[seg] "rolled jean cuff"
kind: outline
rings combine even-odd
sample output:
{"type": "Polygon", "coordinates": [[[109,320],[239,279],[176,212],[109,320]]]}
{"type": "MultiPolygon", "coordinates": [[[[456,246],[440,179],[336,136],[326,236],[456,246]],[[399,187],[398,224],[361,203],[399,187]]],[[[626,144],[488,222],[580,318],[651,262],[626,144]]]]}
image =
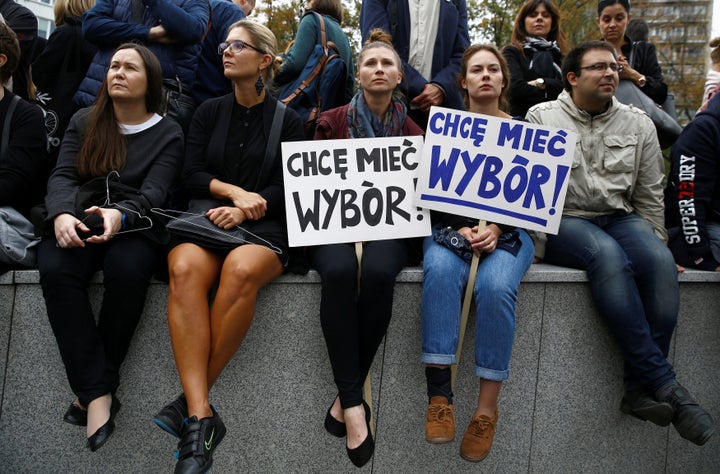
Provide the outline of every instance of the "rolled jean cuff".
{"type": "Polygon", "coordinates": [[[477,377],[488,380],[501,382],[507,380],[509,377],[510,373],[509,369],[505,370],[497,370],[480,367],[476,365],[475,371],[477,377]]]}
{"type": "Polygon", "coordinates": [[[422,353],[421,358],[421,362],[425,364],[443,365],[447,366],[456,364],[456,354],[440,354],[422,353]]]}

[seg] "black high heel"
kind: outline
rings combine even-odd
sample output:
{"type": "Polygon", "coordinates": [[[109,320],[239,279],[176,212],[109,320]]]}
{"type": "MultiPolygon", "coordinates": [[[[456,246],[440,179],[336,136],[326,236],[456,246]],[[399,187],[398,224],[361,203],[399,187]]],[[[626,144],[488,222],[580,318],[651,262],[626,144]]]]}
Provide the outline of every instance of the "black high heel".
{"type": "Polygon", "coordinates": [[[353,464],[357,467],[362,467],[371,459],[374,453],[375,444],[370,427],[370,412],[369,407],[363,400],[363,404],[365,411],[366,424],[368,433],[364,441],[360,445],[355,448],[351,449],[346,446],[347,455],[353,464]]]}
{"type": "Polygon", "coordinates": [[[114,432],[115,426],[114,419],[121,407],[120,401],[112,394],[112,398],[110,410],[110,416],[107,422],[97,429],[97,431],[87,438],[86,445],[92,452],[94,452],[103,446],[114,432]]]}

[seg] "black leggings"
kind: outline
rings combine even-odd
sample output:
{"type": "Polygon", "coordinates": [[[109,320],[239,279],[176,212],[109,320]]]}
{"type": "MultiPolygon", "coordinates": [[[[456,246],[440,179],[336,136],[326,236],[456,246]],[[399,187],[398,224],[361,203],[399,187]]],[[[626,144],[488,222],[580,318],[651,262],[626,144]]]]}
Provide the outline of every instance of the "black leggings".
{"type": "Polygon", "coordinates": [[[58,344],[71,388],[83,406],[106,393],[114,393],[119,384],[119,369],[126,355],[134,332],[142,313],[149,284],[156,267],[164,256],[162,248],[139,235],[127,235],[117,237],[103,244],[87,244],[82,248],[64,249],[57,247],[55,238],[44,239],[40,245],[38,258],[42,289],[51,326],[58,344]],[[97,270],[102,270],[104,278],[104,291],[97,326],[88,295],[88,282],[97,270]]]}
{"type": "Polygon", "coordinates": [[[311,265],[321,274],[322,288],[320,312],[321,322],[335,381],[343,408],[361,405],[363,398],[362,393],[363,383],[369,371],[372,361],[389,324],[392,312],[393,293],[396,276],[407,263],[407,248],[404,240],[383,240],[364,243],[360,287],[358,292],[358,265],[354,244],[337,244],[310,248],[311,265]]]}

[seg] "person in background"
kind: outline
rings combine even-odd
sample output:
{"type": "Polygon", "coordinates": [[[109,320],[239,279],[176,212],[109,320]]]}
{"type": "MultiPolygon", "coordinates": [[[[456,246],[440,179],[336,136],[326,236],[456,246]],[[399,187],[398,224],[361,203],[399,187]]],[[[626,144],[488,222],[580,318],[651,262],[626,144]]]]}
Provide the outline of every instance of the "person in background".
{"type": "Polygon", "coordinates": [[[30,84],[30,80],[29,73],[30,65],[34,58],[38,47],[38,22],[36,16],[31,10],[24,6],[19,4],[13,0],[0,0],[0,14],[2,21],[8,25],[15,33],[19,42],[21,52],[18,66],[12,76],[12,81],[5,84],[11,91],[25,100],[29,100],[30,84]]]}
{"type": "Polygon", "coordinates": [[[565,91],[554,101],[538,104],[529,110],[527,117],[530,122],[576,131],[578,135],[562,217],[557,235],[537,236],[536,255],[552,264],[585,270],[598,311],[621,350],[625,361],[625,392],[620,407],[623,412],[662,426],[672,423],[681,436],[698,445],[705,444],[715,431],[713,419],[677,380],[673,368],[667,359],[679,309],[679,287],[675,262],[667,245],[662,190],[664,175],[663,160],[654,125],[642,110],[619,103],[614,96],[622,66],[612,45],[602,40],[582,44],[568,53],[562,67],[565,91]]]}
{"type": "Polygon", "coordinates": [[[158,57],[162,67],[163,79],[172,82],[175,89],[180,89],[189,93],[195,81],[196,70],[201,49],[201,41],[207,30],[209,19],[209,5],[207,0],[97,0],[95,4],[83,17],[83,30],[86,40],[96,44],[99,48],[74,98],[75,103],[81,106],[87,106],[93,101],[102,81],[113,50],[120,43],[131,41],[138,41],[144,44],[158,57]],[[133,15],[134,6],[140,10],[137,14],[133,15]]]}
{"type": "Polygon", "coordinates": [[[343,14],[343,8],[340,0],[308,0],[305,4],[305,11],[299,24],[296,36],[289,50],[283,55],[278,56],[279,69],[276,74],[274,86],[280,89],[284,86],[296,80],[303,70],[315,46],[318,42],[318,35],[316,19],[310,12],[315,12],[323,16],[327,41],[335,44],[342,59],[346,65],[347,75],[345,82],[345,91],[343,100],[336,104],[328,105],[327,108],[333,108],[348,103],[354,94],[354,74],[352,50],[347,36],[341,27],[343,14]]]}
{"type": "Polygon", "coordinates": [[[671,165],[665,192],[665,222],[670,237],[669,246],[677,263],[683,266],[712,271],[720,271],[720,152],[718,148],[720,141],[720,96],[716,95],[708,103],[704,111],[698,113],[686,127],[672,148],[670,157],[671,165]]]}
{"type": "Polygon", "coordinates": [[[192,95],[198,105],[208,99],[218,97],[232,92],[232,83],[224,75],[224,69],[222,63],[222,55],[218,55],[218,45],[225,39],[230,26],[250,15],[255,5],[255,0],[209,0],[212,20],[209,30],[202,43],[202,49],[197,68],[195,81],[192,88],[192,95]]]}
{"type": "Polygon", "coordinates": [[[43,238],[38,253],[40,279],[48,315],[75,399],[62,418],[68,423],[86,427],[87,446],[92,452],[104,446],[115,430],[114,418],[121,406],[115,395],[120,383],[120,369],[141,316],[151,278],[164,259],[164,247],[146,224],[151,209],[165,205],[169,190],[178,178],[182,164],[183,136],[180,128],[173,120],[159,116],[162,76],[159,61],[146,47],[132,43],[120,45],[110,59],[109,68],[95,104],[76,113],[69,124],[58,158],[58,163],[49,180],[45,202],[48,213],[47,221],[52,224],[51,235],[43,238]],[[82,185],[100,180],[102,190],[112,171],[117,171],[119,182],[135,190],[104,207],[93,206],[86,208],[80,200],[82,185]],[[97,324],[87,290],[91,277],[100,269],[103,273],[104,291],[97,324]],[[90,216],[101,222],[97,236],[88,226],[90,216]],[[80,204],[84,209],[82,215],[77,209],[80,204]]]}
{"type": "Polygon", "coordinates": [[[50,99],[54,115],[47,121],[49,134],[54,142],[49,144],[50,156],[49,161],[54,165],[62,138],[72,115],[78,108],[73,104],[72,99],[85,75],[98,47],[83,39],[81,16],[94,5],[95,0],[56,0],[53,8],[56,27],[50,36],[44,49],[32,64],[32,80],[37,88],[36,100],[41,101],[50,99]]]}
{"type": "MultiPolygon", "coordinates": [[[[308,247],[311,265],[319,272],[322,283],[320,310],[320,320],[338,393],[326,414],[324,425],[329,434],[339,437],[346,437],[346,451],[352,463],[360,468],[372,458],[375,444],[370,429],[370,408],[363,398],[363,383],[368,374],[374,357],[391,319],[395,278],[406,264],[408,251],[406,240],[390,239],[364,242],[361,263],[359,265],[354,242],[308,247]]],[[[402,64],[397,52],[393,49],[389,35],[381,30],[373,30],[358,56],[357,75],[360,90],[347,105],[323,112],[318,119],[314,139],[345,139],[419,135],[423,133],[408,115],[404,102],[393,96],[402,78],[402,64]]]]}
{"type": "Polygon", "coordinates": [[[720,36],[712,39],[709,43],[710,48],[712,48],[710,55],[711,64],[707,74],[704,89],[702,104],[698,112],[701,111],[708,102],[712,96],[716,94],[720,84],[720,36]]]}
{"type": "Polygon", "coordinates": [[[403,62],[404,77],[401,89],[408,101],[411,117],[421,128],[425,128],[430,107],[434,105],[457,109],[463,109],[462,97],[457,87],[456,81],[460,68],[460,61],[463,53],[470,44],[467,19],[467,0],[449,0],[440,2],[428,0],[411,1],[407,0],[363,0],[361,9],[360,22],[362,37],[365,41],[372,29],[379,28],[389,33],[393,39],[393,45],[403,62]]]}
{"type": "Polygon", "coordinates": [[[16,95],[4,86],[10,80],[20,61],[21,51],[16,34],[7,24],[0,23],[0,81],[3,85],[0,89],[0,134],[7,125],[9,131],[8,142],[3,144],[5,149],[0,156],[0,206],[10,206],[29,219],[31,207],[42,202],[45,192],[46,182],[40,178],[44,174],[46,154],[46,138],[43,115],[39,108],[23,100],[17,101],[10,123],[6,124],[9,107],[16,95]]]}
{"type": "Polygon", "coordinates": [[[565,48],[565,37],[560,25],[560,12],[552,0],[527,0],[521,8],[515,20],[511,43],[502,50],[510,70],[510,86],[509,91],[510,113],[514,116],[524,117],[527,111],[531,106],[544,101],[556,99],[562,89],[562,82],[560,67],[565,48]]]}
{"type": "Polygon", "coordinates": [[[638,41],[649,42],[649,28],[648,23],[641,19],[634,18],[629,21],[626,29],[626,33],[628,37],[633,42],[640,42],[638,41]]]}
{"type": "MultiPolygon", "coordinates": [[[[478,220],[439,212],[433,212],[433,233],[449,226],[467,240],[478,257],[482,257],[473,288],[477,318],[475,342],[475,373],[481,383],[476,407],[461,444],[460,455],[466,460],[475,462],[484,459],[491,449],[498,417],[498,400],[503,381],[509,377],[509,365],[515,330],[515,307],[520,281],[532,262],[534,252],[532,240],[524,229],[490,223],[481,231],[478,227],[478,220]]],[[[424,275],[421,307],[422,325],[422,361],[425,365],[428,401],[425,429],[426,440],[433,444],[450,442],[454,439],[455,421],[450,365],[456,364],[461,318],[461,300],[468,282],[470,263],[428,235],[424,242],[424,275]]],[[[504,57],[493,45],[472,45],[463,55],[459,80],[468,111],[508,119],[512,117],[506,113],[510,72],[504,57]]]]}
{"type": "Polygon", "coordinates": [[[234,93],[205,101],[195,113],[187,139],[184,184],[191,198],[216,200],[218,205],[204,213],[219,229],[230,229],[240,225],[251,233],[247,239],[230,248],[215,248],[209,243],[176,236],[168,256],[169,283],[168,321],[173,351],[183,393],[159,411],[153,421],[166,431],[179,438],[176,472],[185,474],[206,472],[213,463],[213,453],[226,434],[226,427],[217,411],[210,405],[209,391],[242,342],[253,320],[258,290],[282,274],[288,262],[288,244],[285,217],[280,142],[301,140],[304,136],[301,120],[293,110],[285,109],[279,140],[273,151],[274,160],[267,176],[261,172],[277,102],[262,86],[272,80],[274,56],[277,50],[276,38],[270,30],[261,24],[245,19],[231,25],[224,42],[217,47],[222,52],[225,76],[233,82],[234,93]],[[216,291],[211,305],[208,298],[213,287],[216,291]]]}
{"type": "Polygon", "coordinates": [[[618,56],[618,64],[623,67],[618,76],[622,80],[629,80],[637,86],[657,104],[663,104],[667,98],[668,90],[657,58],[655,46],[651,43],[643,41],[634,42],[627,36],[626,31],[630,18],[630,5],[628,0],[599,0],[597,10],[596,22],[599,27],[602,38],[614,47],[618,56]]]}

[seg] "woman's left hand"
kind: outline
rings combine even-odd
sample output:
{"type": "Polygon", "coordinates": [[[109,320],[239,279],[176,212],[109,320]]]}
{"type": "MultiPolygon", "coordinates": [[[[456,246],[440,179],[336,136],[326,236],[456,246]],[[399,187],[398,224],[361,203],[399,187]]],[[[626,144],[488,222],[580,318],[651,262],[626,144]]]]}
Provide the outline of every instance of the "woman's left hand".
{"type": "Polygon", "coordinates": [[[97,214],[102,218],[104,234],[90,237],[86,240],[89,243],[104,243],[111,239],[115,234],[121,230],[122,224],[122,212],[116,209],[106,208],[102,208],[97,206],[93,206],[85,210],[85,214],[97,214]]]}
{"type": "Polygon", "coordinates": [[[632,68],[628,62],[627,58],[623,56],[619,56],[617,63],[624,68],[618,74],[620,79],[626,79],[631,80],[635,83],[635,78],[641,76],[637,71],[632,68]]]}
{"type": "Polygon", "coordinates": [[[502,233],[501,229],[496,224],[489,224],[482,232],[478,233],[478,226],[474,226],[473,228],[463,228],[458,231],[469,241],[474,252],[478,257],[483,253],[489,254],[495,250],[499,237],[502,233]]]}

